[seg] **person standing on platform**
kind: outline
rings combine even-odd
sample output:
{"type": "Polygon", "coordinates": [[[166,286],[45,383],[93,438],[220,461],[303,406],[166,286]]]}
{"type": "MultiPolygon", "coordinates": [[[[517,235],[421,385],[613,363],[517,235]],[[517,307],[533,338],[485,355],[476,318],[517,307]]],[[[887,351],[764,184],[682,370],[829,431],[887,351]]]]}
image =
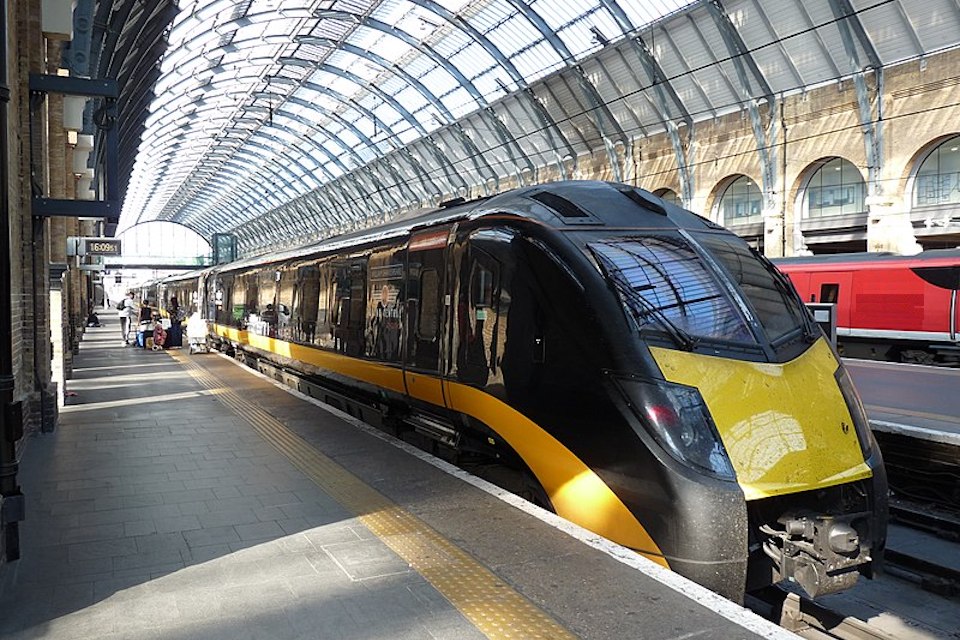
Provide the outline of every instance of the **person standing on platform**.
{"type": "Polygon", "coordinates": [[[133,300],[133,292],[129,291],[123,299],[119,302],[117,306],[124,346],[129,345],[129,334],[135,313],[135,308],[133,300]]]}
{"type": "Polygon", "coordinates": [[[167,332],[165,347],[182,347],[182,322],[184,318],[184,313],[180,306],[176,296],[171,296],[167,310],[170,322],[170,328],[167,332]]]}

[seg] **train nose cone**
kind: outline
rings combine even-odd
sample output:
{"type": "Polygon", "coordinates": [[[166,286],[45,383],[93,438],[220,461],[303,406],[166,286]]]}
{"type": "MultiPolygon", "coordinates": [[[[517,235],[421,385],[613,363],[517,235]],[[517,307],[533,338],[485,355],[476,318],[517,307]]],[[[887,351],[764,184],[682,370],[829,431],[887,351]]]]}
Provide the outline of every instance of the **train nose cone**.
{"type": "Polygon", "coordinates": [[[829,545],[832,551],[839,554],[849,554],[856,553],[859,548],[859,537],[855,529],[846,523],[834,523],[831,527],[828,536],[829,545]]]}

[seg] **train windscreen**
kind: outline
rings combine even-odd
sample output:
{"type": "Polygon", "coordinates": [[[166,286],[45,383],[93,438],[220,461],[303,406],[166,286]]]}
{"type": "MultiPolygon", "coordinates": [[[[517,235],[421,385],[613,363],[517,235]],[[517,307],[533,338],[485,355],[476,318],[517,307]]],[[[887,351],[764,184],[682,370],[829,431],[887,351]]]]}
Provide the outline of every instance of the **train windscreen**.
{"type": "Polygon", "coordinates": [[[784,276],[780,274],[770,262],[750,249],[748,245],[739,239],[722,234],[699,233],[694,235],[695,239],[728,273],[746,299],[770,342],[775,348],[797,336],[806,334],[810,328],[808,314],[784,276]]]}
{"type": "Polygon", "coordinates": [[[711,269],[686,239],[673,234],[653,234],[641,236],[617,237],[588,243],[588,247],[596,258],[629,314],[641,329],[658,328],[669,335],[680,347],[690,349],[701,339],[756,345],[756,341],[744,318],[711,269]]]}

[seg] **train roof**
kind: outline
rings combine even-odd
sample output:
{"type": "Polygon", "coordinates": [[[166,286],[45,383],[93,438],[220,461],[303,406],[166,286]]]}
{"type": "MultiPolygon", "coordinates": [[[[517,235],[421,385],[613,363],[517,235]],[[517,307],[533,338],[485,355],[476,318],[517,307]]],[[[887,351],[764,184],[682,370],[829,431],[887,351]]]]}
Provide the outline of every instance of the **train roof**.
{"type": "Polygon", "coordinates": [[[915,265],[933,263],[940,265],[956,264],[960,265],[960,248],[950,249],[927,250],[917,254],[907,255],[888,253],[871,253],[867,252],[830,254],[772,259],[777,266],[829,266],[834,267],[847,264],[863,266],[880,265],[902,265],[906,264],[915,265]]]}
{"type": "Polygon", "coordinates": [[[318,242],[274,253],[248,257],[214,269],[234,271],[250,267],[331,253],[352,247],[360,248],[395,238],[402,238],[423,228],[500,213],[509,213],[561,230],[614,227],[669,229],[720,229],[723,228],[689,211],[667,202],[647,191],[627,184],[597,181],[564,181],[514,189],[497,195],[469,201],[452,201],[420,215],[407,216],[383,225],[328,238],[318,242]]]}

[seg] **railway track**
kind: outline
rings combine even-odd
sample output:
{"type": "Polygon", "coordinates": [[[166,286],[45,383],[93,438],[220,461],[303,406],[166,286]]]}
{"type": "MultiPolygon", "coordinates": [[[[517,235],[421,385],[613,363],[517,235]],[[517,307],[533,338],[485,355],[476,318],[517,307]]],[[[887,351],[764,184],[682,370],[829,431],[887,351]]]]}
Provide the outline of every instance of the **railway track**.
{"type": "Polygon", "coordinates": [[[769,587],[747,597],[746,606],[755,612],[804,638],[815,640],[835,638],[847,640],[899,640],[897,637],[854,617],[834,610],[817,603],[797,593],[787,591],[779,587],[769,587]]]}
{"type": "MultiPolygon", "coordinates": [[[[888,547],[885,553],[885,571],[897,577],[913,582],[926,591],[949,597],[960,597],[960,569],[957,565],[947,566],[946,562],[940,563],[932,561],[929,556],[923,557],[907,548],[888,547]]],[[[960,543],[960,513],[935,507],[919,505],[895,498],[890,505],[891,520],[902,525],[931,534],[950,543],[960,543]]],[[[956,557],[960,556],[960,549],[957,544],[950,544],[949,548],[954,548],[952,555],[956,557]]]]}
{"type": "Polygon", "coordinates": [[[922,505],[894,497],[890,502],[890,511],[891,519],[904,525],[929,532],[942,538],[960,543],[960,513],[930,505],[922,505]]]}

